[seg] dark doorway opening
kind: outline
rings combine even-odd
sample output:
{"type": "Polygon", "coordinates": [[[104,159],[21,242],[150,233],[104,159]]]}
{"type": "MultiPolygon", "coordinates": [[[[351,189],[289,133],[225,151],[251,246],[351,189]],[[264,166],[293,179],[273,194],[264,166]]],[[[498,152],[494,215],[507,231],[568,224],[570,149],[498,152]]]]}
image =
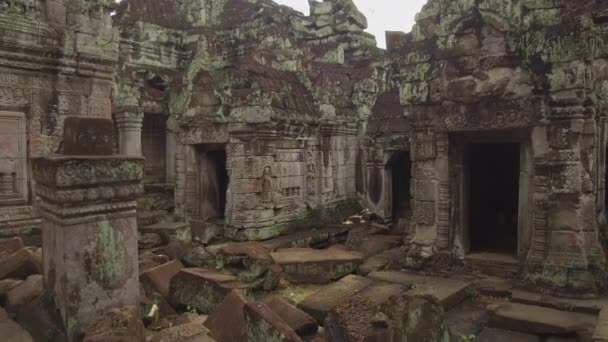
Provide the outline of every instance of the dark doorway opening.
{"type": "Polygon", "coordinates": [[[476,144],[470,145],[470,198],[469,215],[471,252],[490,252],[516,255],[518,240],[518,216],[520,145],[515,143],[495,143],[493,144],[476,144]]]}
{"type": "Polygon", "coordinates": [[[166,145],[167,117],[166,115],[144,113],[141,136],[142,153],[145,158],[144,171],[144,181],[148,183],[164,183],[166,180],[166,145]]]}
{"type": "Polygon", "coordinates": [[[200,217],[206,221],[217,219],[224,219],[226,206],[226,194],[229,182],[229,178],[226,166],[226,152],[223,145],[202,145],[199,149],[199,187],[200,209],[200,217]]]}
{"type": "Polygon", "coordinates": [[[401,232],[406,232],[411,218],[411,201],[410,192],[411,170],[411,162],[409,152],[396,152],[392,157],[389,165],[391,169],[392,185],[392,219],[394,227],[401,232]]]}

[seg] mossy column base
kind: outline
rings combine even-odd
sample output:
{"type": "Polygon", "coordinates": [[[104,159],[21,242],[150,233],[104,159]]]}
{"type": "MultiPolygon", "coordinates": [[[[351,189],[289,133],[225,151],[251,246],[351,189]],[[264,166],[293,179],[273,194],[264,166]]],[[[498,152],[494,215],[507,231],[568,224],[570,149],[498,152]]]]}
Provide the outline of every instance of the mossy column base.
{"type": "Polygon", "coordinates": [[[131,305],[137,305],[139,293],[136,212],[136,198],[142,194],[143,158],[136,157],[100,156],[96,157],[53,156],[34,160],[33,166],[37,195],[40,199],[38,205],[42,219],[43,263],[45,287],[51,293],[60,312],[70,340],[74,340],[81,328],[111,309],[131,305]]]}

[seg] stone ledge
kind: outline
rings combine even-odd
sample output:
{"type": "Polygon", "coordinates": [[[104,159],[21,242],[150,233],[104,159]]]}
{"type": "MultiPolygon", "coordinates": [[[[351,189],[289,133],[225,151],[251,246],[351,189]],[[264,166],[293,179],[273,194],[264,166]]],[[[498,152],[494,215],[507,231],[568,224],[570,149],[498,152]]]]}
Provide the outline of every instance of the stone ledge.
{"type": "Polygon", "coordinates": [[[33,168],[34,179],[39,184],[54,188],[99,186],[103,185],[125,183],[138,183],[143,179],[144,157],[115,155],[107,156],[68,156],[56,155],[53,156],[34,159],[33,168]]]}

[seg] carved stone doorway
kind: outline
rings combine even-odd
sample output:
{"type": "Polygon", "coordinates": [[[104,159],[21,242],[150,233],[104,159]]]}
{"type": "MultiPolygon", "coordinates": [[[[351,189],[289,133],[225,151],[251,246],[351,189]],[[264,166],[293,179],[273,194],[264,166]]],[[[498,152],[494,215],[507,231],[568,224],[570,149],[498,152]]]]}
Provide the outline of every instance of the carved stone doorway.
{"type": "Polygon", "coordinates": [[[452,252],[460,256],[467,255],[467,257],[482,256],[485,260],[489,255],[501,256],[501,260],[507,257],[514,265],[524,261],[530,245],[533,217],[533,161],[529,130],[508,130],[502,131],[467,133],[455,133],[450,136],[450,193],[451,198],[450,231],[452,252]]]}
{"type": "Polygon", "coordinates": [[[470,176],[468,213],[469,217],[470,252],[487,252],[517,255],[518,240],[519,200],[519,179],[520,145],[515,143],[487,143],[469,145],[469,168],[470,176]]]}
{"type": "Polygon", "coordinates": [[[199,188],[199,210],[200,218],[204,221],[220,221],[224,219],[226,206],[226,195],[229,182],[229,178],[226,165],[226,151],[224,145],[208,144],[198,146],[197,150],[198,154],[199,188]]]}
{"type": "Polygon", "coordinates": [[[390,169],[391,173],[392,201],[391,205],[392,209],[392,219],[394,230],[403,233],[407,233],[411,217],[411,197],[410,193],[411,171],[411,162],[409,152],[400,151],[394,153],[387,165],[390,169]]]}

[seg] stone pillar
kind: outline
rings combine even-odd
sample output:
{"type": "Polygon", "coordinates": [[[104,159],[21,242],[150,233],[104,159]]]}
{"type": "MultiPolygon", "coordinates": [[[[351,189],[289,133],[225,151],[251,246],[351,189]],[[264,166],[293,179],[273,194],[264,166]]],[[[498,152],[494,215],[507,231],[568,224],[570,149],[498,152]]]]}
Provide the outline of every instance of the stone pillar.
{"type": "Polygon", "coordinates": [[[123,155],[138,156],[142,156],[141,138],[141,134],[143,117],[143,113],[140,113],[138,110],[131,109],[127,110],[123,110],[113,113],[117,124],[119,141],[119,153],[123,155]]]}
{"type": "MultiPolygon", "coordinates": [[[[534,193],[535,209],[535,223],[532,244],[526,260],[524,275],[525,280],[532,285],[547,289],[557,294],[586,297],[602,294],[607,284],[606,257],[600,239],[597,219],[596,200],[600,182],[594,182],[599,137],[593,108],[584,108],[584,101],[572,106],[572,100],[568,97],[560,103],[560,97],[555,95],[549,113],[550,123],[546,131],[546,147],[534,149],[535,165],[535,172],[546,179],[535,179],[535,183],[545,187],[544,193],[534,193]],[[543,156],[536,150],[546,151],[543,156]]],[[[539,137],[533,137],[533,145],[542,145],[539,137]]]]}
{"type": "MultiPolygon", "coordinates": [[[[35,159],[33,163],[33,175],[36,182],[36,193],[39,198],[39,210],[42,218],[43,244],[43,270],[45,285],[60,312],[70,340],[74,339],[82,327],[112,309],[130,305],[138,305],[139,290],[136,212],[136,198],[144,192],[142,186],[144,159],[140,157],[109,155],[56,155],[35,159]]],[[[89,134],[76,136],[76,140],[64,137],[64,143],[79,146],[90,146],[92,142],[81,140],[103,141],[103,146],[96,145],[91,153],[106,150],[111,141],[106,135],[98,133],[95,128],[104,126],[97,123],[89,123],[89,134]]],[[[73,124],[66,119],[66,127],[73,124]]]]}

